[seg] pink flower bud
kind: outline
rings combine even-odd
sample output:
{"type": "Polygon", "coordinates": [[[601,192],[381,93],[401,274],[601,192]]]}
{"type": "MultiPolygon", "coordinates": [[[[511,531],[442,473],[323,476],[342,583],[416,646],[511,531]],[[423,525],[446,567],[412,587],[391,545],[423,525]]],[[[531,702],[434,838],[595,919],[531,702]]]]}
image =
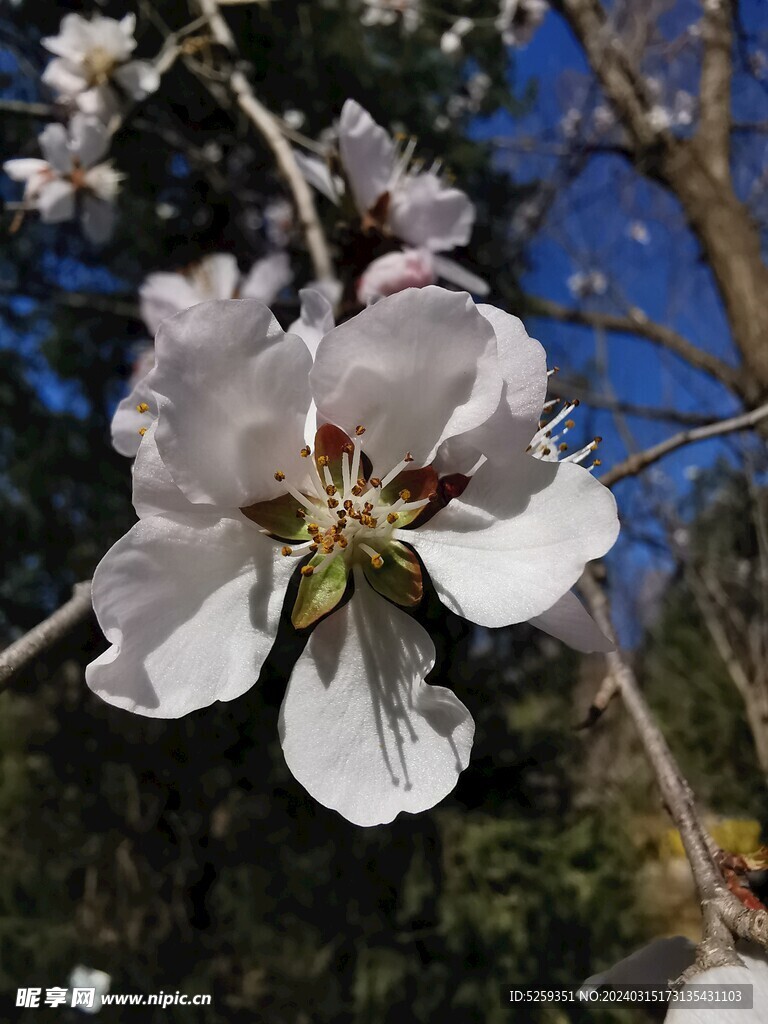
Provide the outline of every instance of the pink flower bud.
{"type": "Polygon", "coordinates": [[[357,298],[360,303],[368,305],[381,298],[411,287],[423,287],[435,283],[436,276],[432,254],[427,249],[410,249],[389,253],[374,260],[365,270],[357,284],[357,298]]]}

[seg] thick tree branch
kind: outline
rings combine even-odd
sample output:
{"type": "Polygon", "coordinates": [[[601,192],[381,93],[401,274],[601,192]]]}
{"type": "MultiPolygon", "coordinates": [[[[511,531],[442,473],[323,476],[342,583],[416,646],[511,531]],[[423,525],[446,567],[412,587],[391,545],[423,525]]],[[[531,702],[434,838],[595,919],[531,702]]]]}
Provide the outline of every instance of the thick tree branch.
{"type": "MultiPolygon", "coordinates": [[[[227,69],[225,78],[226,88],[230,91],[239,107],[261,135],[274,154],[278,166],[292,193],[317,280],[331,280],[335,278],[333,264],[325,235],[317,213],[311,189],[298,168],[291,145],[282,133],[278,122],[268,109],[259,101],[245,75],[234,64],[227,69]]],[[[206,17],[213,39],[235,58],[237,52],[235,41],[224,18],[220,13],[217,0],[197,0],[199,8],[206,17]]]]}
{"type": "Polygon", "coordinates": [[[711,424],[686,430],[668,438],[656,445],[632,455],[603,474],[600,478],[605,485],[610,487],[619,481],[639,473],[668,454],[691,443],[752,428],[762,421],[768,418],[768,403],[747,413],[711,424]]]}
{"type": "Polygon", "coordinates": [[[586,310],[565,306],[541,297],[526,295],[523,300],[530,315],[548,318],[560,322],[599,328],[610,332],[641,337],[675,354],[695,369],[708,373],[743,399],[747,390],[739,370],[694,344],[674,330],[650,320],[638,310],[635,316],[625,316],[586,310]]]}
{"type": "Polygon", "coordinates": [[[730,179],[731,91],[733,61],[733,19],[732,0],[703,0],[702,37],[704,47],[701,73],[699,103],[699,121],[697,136],[699,151],[707,163],[713,176],[727,183],[730,179]]]}
{"type": "Polygon", "coordinates": [[[87,618],[91,611],[91,581],[76,584],[71,598],[48,618],[31,630],[0,653],[0,690],[5,688],[13,675],[62,639],[74,627],[87,618]]]}
{"type": "MultiPolygon", "coordinates": [[[[693,877],[702,910],[704,930],[703,939],[697,951],[696,972],[716,966],[741,963],[734,949],[734,937],[746,938],[768,949],[768,912],[747,910],[727,888],[715,859],[716,846],[699,819],[692,792],[654,719],[633,671],[622,652],[618,649],[606,655],[609,670],[626,709],[632,719],[644,750],[655,776],[665,805],[680,834],[693,877]]],[[[607,634],[614,635],[606,593],[589,567],[579,584],[597,624],[607,634]]]]}

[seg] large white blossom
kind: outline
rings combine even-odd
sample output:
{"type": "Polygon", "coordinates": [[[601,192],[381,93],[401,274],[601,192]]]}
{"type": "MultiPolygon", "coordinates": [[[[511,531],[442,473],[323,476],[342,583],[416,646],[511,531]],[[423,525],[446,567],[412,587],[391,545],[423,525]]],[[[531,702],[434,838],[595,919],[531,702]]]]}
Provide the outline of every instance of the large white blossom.
{"type": "Polygon", "coordinates": [[[101,162],[109,147],[109,135],[103,124],[97,119],[81,113],[74,116],[67,128],[60,124],[49,124],[38,138],[43,159],[21,158],[4,162],[3,169],[13,180],[25,182],[24,198],[29,207],[38,211],[43,221],[53,223],[71,220],[79,213],[84,233],[95,244],[105,243],[112,234],[115,218],[115,201],[123,177],[113,167],[111,161],[101,162]]]}
{"type": "MultiPolygon", "coordinates": [[[[268,255],[257,261],[246,275],[241,273],[234,255],[224,253],[208,255],[182,273],[158,272],[149,275],[140,288],[140,307],[142,317],[150,334],[154,336],[163,320],[196,304],[214,299],[251,298],[271,304],[293,278],[287,253],[280,251],[268,255]]],[[[128,393],[118,405],[112,420],[111,431],[113,445],[119,453],[132,458],[136,455],[143,432],[156,414],[156,402],[151,389],[145,379],[154,364],[153,349],[148,345],[137,361],[128,383],[128,393]]]]}
{"type": "Polygon", "coordinates": [[[55,56],[44,71],[43,80],[55,93],[57,98],[106,121],[121,108],[121,97],[140,101],[159,87],[159,75],[152,62],[130,59],[137,43],[134,37],[135,15],[129,13],[119,20],[96,14],[90,20],[72,12],[63,17],[58,36],[44,37],[41,44],[55,56]]]}
{"type": "Polygon", "coordinates": [[[438,162],[426,170],[413,163],[415,140],[399,143],[354,100],[347,100],[343,106],[338,128],[338,147],[344,179],[334,175],[323,160],[298,152],[296,156],[302,171],[310,183],[335,203],[341,203],[348,191],[365,227],[374,227],[414,248],[438,253],[468,244],[475,219],[475,207],[464,192],[446,184],[441,177],[438,162]]]}
{"type": "Polygon", "coordinates": [[[573,636],[582,650],[611,646],[570,591],[587,562],[608,551],[619,531],[611,493],[579,465],[543,462],[525,451],[538,427],[547,381],[544,351],[515,317],[432,285],[386,298],[335,328],[329,304],[319,293],[305,293],[301,318],[286,335],[263,303],[252,300],[207,302],[162,322],[156,340],[156,364],[148,378],[159,412],[141,442],[134,470],[134,501],[140,520],[106,555],[93,578],[93,602],[110,648],[86,669],[88,684],[108,702],[147,716],[177,717],[218,700],[233,700],[253,685],[273,643],[290,577],[301,574],[290,618],[296,629],[313,629],[288,683],[278,728],[290,771],[318,801],[363,826],[431,807],[450,792],[468,762],[473,734],[472,716],[450,690],[424,682],[436,656],[430,636],[409,613],[422,599],[422,561],[440,597],[452,610],[485,627],[531,620],[557,635],[573,636]],[[469,477],[450,473],[468,458],[475,462],[469,477]]]}

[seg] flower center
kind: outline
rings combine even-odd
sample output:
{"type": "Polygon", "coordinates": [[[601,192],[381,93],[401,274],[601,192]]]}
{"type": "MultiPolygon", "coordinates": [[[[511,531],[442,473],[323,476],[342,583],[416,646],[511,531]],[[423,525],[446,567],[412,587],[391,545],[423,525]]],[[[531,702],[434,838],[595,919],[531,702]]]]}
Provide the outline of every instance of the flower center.
{"type": "Polygon", "coordinates": [[[87,53],[84,60],[84,65],[90,88],[106,84],[110,78],[117,64],[114,55],[102,47],[96,46],[87,53]]]}

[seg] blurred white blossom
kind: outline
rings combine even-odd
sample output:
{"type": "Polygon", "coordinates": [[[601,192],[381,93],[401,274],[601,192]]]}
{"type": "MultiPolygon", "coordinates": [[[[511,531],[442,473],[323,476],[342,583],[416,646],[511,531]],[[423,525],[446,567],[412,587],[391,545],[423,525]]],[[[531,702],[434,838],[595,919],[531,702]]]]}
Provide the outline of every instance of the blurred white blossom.
{"type": "Polygon", "coordinates": [[[421,22],[420,0],[363,0],[363,10],[361,14],[361,22],[364,26],[387,25],[394,24],[400,17],[402,20],[402,27],[407,32],[412,32],[416,30],[421,22]]]}
{"type": "Polygon", "coordinates": [[[500,0],[499,11],[495,24],[497,29],[501,34],[503,43],[508,46],[522,47],[527,45],[544,19],[549,7],[547,0],[500,0]]]}
{"type": "Polygon", "coordinates": [[[120,109],[123,99],[141,100],[159,87],[159,74],[151,62],[130,59],[136,44],[134,37],[135,15],[127,14],[121,20],[95,15],[89,20],[71,12],[63,17],[58,35],[42,38],[42,45],[56,56],[44,70],[43,80],[54,92],[58,99],[76,106],[81,110],[107,120],[120,109]]]}
{"type": "Polygon", "coordinates": [[[607,290],[608,282],[605,274],[598,270],[578,271],[567,278],[568,288],[575,297],[581,298],[604,295],[607,290]]]}
{"type": "Polygon", "coordinates": [[[99,119],[78,112],[67,127],[59,124],[48,124],[38,139],[44,159],[23,158],[6,161],[2,167],[13,180],[25,182],[24,200],[30,208],[38,210],[43,222],[56,223],[67,221],[79,216],[85,236],[96,244],[102,244],[112,236],[115,218],[115,201],[123,176],[114,169],[111,161],[99,163],[108,151],[110,138],[105,126],[99,119]]]}

